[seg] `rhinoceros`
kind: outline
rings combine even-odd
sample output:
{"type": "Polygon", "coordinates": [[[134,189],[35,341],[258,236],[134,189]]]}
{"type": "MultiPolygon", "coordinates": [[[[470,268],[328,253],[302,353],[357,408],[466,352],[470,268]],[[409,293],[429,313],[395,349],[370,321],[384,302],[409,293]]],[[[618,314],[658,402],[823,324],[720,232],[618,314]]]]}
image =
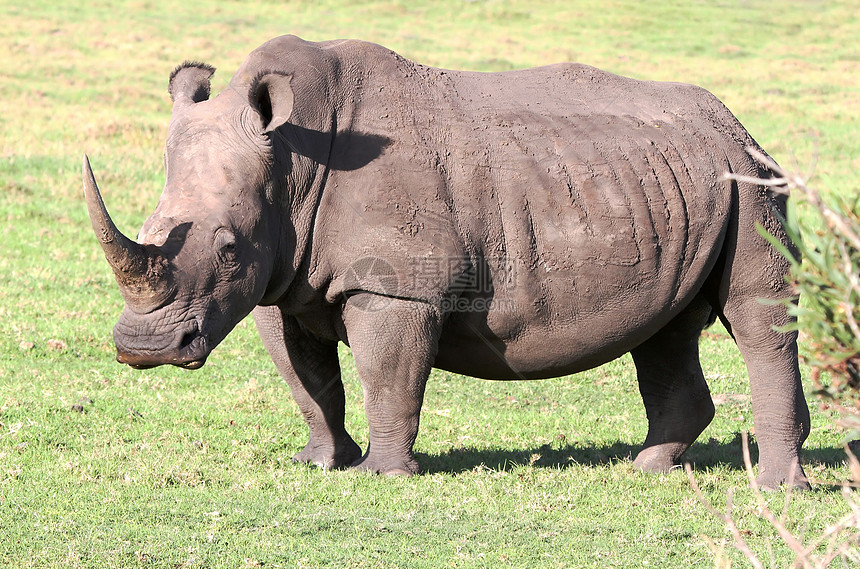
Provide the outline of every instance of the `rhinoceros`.
{"type": "Polygon", "coordinates": [[[221,93],[210,100],[211,65],[187,61],[170,74],[169,91],[173,104],[165,151],[166,181],[161,199],[135,240],[125,237],[110,219],[86,156],[82,174],[90,219],[126,303],[113,332],[118,361],[138,369],[167,364],[197,369],[238,322],[252,312],[266,349],[289,386],[309,429],[309,443],[294,457],[297,461],[390,474],[414,474],[420,469],[413,455],[424,391],[432,367],[495,380],[550,378],[580,372],[631,352],[650,427],[634,465],[645,471],[669,471],[713,418],[715,410],[699,361],[698,339],[703,328],[719,318],[734,337],[748,369],[760,459],[758,481],[764,487],[808,484],[798,458],[810,424],[798,367],[796,333],[778,330],[791,319],[781,301],[793,293],[785,278],[790,263],[756,230],[760,225],[788,248],[792,247],[779,221],[786,202],[748,179],[774,177],[748,150],[761,148],[725,106],[708,91],[692,85],[634,80],[574,62],[496,73],[454,71],[419,65],[380,45],[354,40],[315,43],[284,35],[253,50],[221,93]],[[363,391],[370,438],[364,454],[344,428],[345,399],[337,353],[339,341],[350,346],[363,391]]]}

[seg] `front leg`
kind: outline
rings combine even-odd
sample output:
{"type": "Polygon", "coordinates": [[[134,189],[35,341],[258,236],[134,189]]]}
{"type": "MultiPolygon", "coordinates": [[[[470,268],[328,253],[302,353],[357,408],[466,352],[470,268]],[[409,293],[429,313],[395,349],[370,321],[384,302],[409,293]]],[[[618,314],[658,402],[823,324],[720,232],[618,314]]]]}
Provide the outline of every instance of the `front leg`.
{"type": "Polygon", "coordinates": [[[259,333],[268,352],[287,383],[307,423],[310,433],[309,441],[303,450],[293,457],[296,462],[312,463],[325,468],[337,468],[349,466],[361,456],[361,450],[344,428],[345,408],[345,397],[337,353],[337,343],[324,341],[307,332],[293,317],[285,314],[276,306],[258,306],[253,313],[259,333]]]}
{"type": "Polygon", "coordinates": [[[364,391],[364,401],[369,427],[369,442],[366,454],[352,466],[358,469],[387,474],[415,474],[420,469],[411,452],[418,433],[419,419],[426,382],[436,354],[441,327],[441,319],[438,309],[424,302],[389,298],[374,297],[369,293],[361,293],[348,298],[344,310],[344,322],[355,363],[364,391]]]}

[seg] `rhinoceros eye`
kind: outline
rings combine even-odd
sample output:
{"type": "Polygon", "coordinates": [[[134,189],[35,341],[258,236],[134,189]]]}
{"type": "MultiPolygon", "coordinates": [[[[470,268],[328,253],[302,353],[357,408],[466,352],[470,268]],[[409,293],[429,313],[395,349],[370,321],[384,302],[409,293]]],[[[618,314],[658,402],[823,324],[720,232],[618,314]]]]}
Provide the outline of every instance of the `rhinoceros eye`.
{"type": "Polygon", "coordinates": [[[215,236],[215,247],[222,262],[230,262],[234,259],[236,251],[236,239],[234,234],[230,231],[226,229],[220,229],[215,236]]]}

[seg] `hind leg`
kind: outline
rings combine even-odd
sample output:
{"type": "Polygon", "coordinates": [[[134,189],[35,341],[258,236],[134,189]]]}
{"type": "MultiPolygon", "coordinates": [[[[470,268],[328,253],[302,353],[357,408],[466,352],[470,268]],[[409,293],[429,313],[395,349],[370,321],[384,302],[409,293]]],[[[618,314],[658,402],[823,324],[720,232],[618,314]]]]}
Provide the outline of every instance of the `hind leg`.
{"type": "Polygon", "coordinates": [[[789,321],[784,306],[763,304],[756,299],[750,299],[745,302],[729,302],[725,308],[726,315],[748,370],[750,381],[754,422],[759,453],[759,474],[757,480],[760,487],[772,489],[788,483],[801,488],[809,488],[809,483],[800,464],[801,447],[809,433],[810,417],[803,393],[798,365],[796,333],[775,332],[774,327],[784,325],[789,321]]]}
{"type": "Polygon", "coordinates": [[[631,352],[637,371],[638,381],[649,425],[647,437],[634,463],[639,469],[650,472],[668,472],[712,420],[715,410],[699,361],[698,342],[699,336],[711,313],[711,306],[702,299],[695,299],[691,305],[650,339],[631,352]]]}
{"type": "Polygon", "coordinates": [[[759,224],[790,248],[790,241],[773,213],[774,209],[785,211],[784,198],[771,196],[761,200],[763,190],[739,184],[738,225],[730,227],[726,245],[726,266],[721,275],[717,303],[746,363],[750,381],[754,422],[759,453],[759,467],[758,484],[765,488],[776,488],[783,484],[791,484],[800,488],[809,488],[809,483],[800,465],[800,451],[810,429],[810,414],[804,398],[798,364],[797,333],[777,331],[793,321],[781,301],[794,293],[784,277],[790,270],[789,262],[757,233],[755,224],[759,224]]]}

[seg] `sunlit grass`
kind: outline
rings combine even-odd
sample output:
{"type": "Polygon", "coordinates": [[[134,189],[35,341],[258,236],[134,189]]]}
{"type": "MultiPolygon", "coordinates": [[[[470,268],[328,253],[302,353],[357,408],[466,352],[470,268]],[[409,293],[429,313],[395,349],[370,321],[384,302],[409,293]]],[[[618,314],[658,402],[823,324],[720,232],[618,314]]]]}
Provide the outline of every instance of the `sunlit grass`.
{"type": "MultiPolygon", "coordinates": [[[[313,40],[352,37],[380,42],[423,64],[488,71],[575,60],[634,77],[699,83],[719,96],[778,162],[805,168],[817,158],[814,181],[837,193],[858,191],[860,61],[855,50],[859,13],[851,2],[749,2],[646,5],[636,2],[242,2],[54,2],[0,3],[0,380],[0,565],[12,567],[539,567],[713,567],[712,555],[699,535],[726,536],[698,505],[682,472],[650,477],[634,472],[629,460],[645,436],[646,422],[629,356],[579,376],[539,382],[488,382],[435,371],[430,379],[416,452],[426,474],[407,480],[311,469],[288,460],[306,441],[305,423],[247,320],[238,326],[199,372],[160,368],[141,373],[115,363],[110,331],[123,304],[90,229],[81,194],[81,154],[89,153],[109,206],[122,230],[133,235],[156,202],[163,183],[162,150],[170,109],[166,76],[183,59],[204,60],[218,66],[213,89],[220,90],[247,53],[268,38],[290,32],[313,40]]],[[[764,557],[775,532],[755,517],[741,469],[738,432],[753,429],[745,368],[729,337],[717,327],[704,336],[701,348],[706,375],[718,404],[717,417],[689,453],[704,492],[720,507],[733,486],[738,522],[764,557]]],[[[842,480],[841,436],[819,411],[807,447],[807,473],[822,481],[842,480]]],[[[794,498],[789,519],[814,534],[846,509],[838,494],[822,489],[794,498]]],[[[350,432],[364,446],[367,438],[360,388],[348,350],[342,347],[350,432]]]]}

